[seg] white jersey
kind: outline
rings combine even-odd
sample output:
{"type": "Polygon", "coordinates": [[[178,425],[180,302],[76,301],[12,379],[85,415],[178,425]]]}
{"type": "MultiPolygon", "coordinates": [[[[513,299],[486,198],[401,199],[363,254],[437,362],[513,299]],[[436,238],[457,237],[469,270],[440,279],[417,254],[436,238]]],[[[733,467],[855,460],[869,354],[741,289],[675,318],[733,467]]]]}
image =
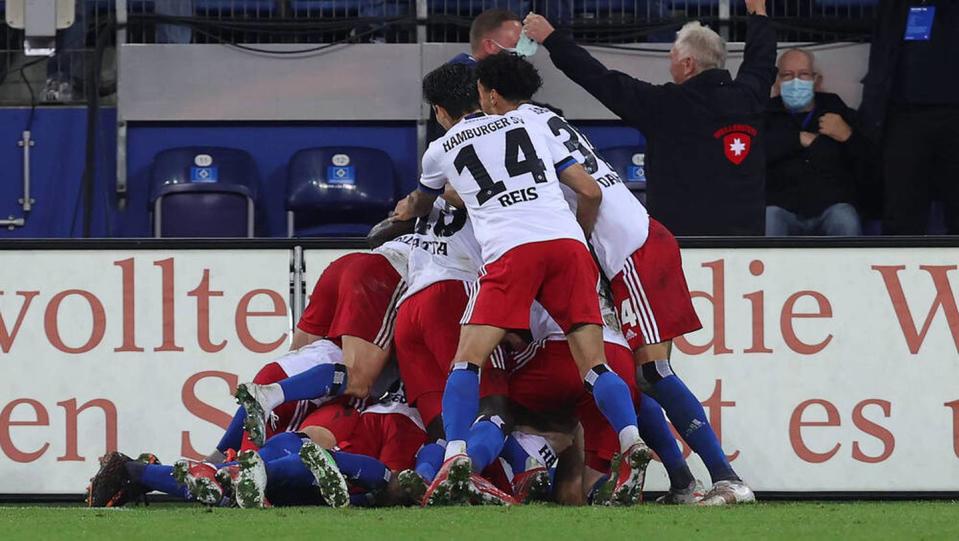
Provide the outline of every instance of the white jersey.
{"type": "MultiPolygon", "coordinates": [[[[563,118],[546,108],[524,103],[513,113],[525,118],[527,124],[538,124],[545,127],[553,136],[561,140],[567,150],[593,177],[602,188],[603,197],[599,212],[590,240],[604,274],[610,279],[622,271],[626,260],[631,254],[643,246],[648,236],[649,218],[647,210],[633,195],[610,165],[598,155],[589,140],[563,118]]],[[[564,195],[574,212],[576,208],[576,193],[564,186],[564,195]]]]}
{"type": "Polygon", "coordinates": [[[408,282],[408,262],[414,237],[413,235],[407,234],[386,242],[373,250],[371,252],[384,256],[390,263],[401,277],[402,281],[408,282]]]}
{"type": "Polygon", "coordinates": [[[540,125],[528,123],[518,115],[476,115],[467,116],[455,125],[441,138],[431,143],[422,160],[421,190],[439,194],[447,183],[451,184],[466,204],[486,264],[493,262],[510,249],[524,244],[561,239],[573,239],[585,243],[584,235],[563,196],[557,173],[576,163],[566,148],[540,125]]]}
{"type": "Polygon", "coordinates": [[[429,215],[421,218],[417,221],[411,243],[412,248],[409,259],[408,290],[400,302],[435,283],[446,280],[475,281],[483,261],[480,246],[474,235],[472,225],[465,209],[456,209],[442,199],[438,197],[429,215]]]}
{"type": "Polygon", "coordinates": [[[412,420],[419,428],[425,431],[425,426],[418,411],[409,405],[407,399],[404,386],[401,380],[397,379],[384,394],[374,403],[365,407],[362,414],[398,414],[406,416],[412,420]]]}

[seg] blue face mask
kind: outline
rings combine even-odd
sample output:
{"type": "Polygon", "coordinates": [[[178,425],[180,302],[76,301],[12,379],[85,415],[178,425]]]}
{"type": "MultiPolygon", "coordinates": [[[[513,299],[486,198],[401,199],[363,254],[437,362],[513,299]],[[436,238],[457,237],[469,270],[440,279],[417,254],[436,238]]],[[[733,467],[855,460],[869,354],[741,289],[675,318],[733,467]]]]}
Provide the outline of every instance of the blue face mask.
{"type": "Polygon", "coordinates": [[[805,108],[813,101],[814,95],[814,81],[805,81],[798,78],[795,78],[789,81],[781,83],[780,88],[783,101],[787,109],[794,110],[799,110],[805,108]]]}

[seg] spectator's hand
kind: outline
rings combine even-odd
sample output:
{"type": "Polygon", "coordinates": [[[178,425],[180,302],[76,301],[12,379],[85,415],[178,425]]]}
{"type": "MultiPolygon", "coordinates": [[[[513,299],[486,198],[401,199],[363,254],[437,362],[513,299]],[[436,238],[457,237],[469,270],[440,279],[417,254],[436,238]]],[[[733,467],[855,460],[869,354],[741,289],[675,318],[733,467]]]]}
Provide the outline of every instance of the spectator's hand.
{"type": "Polygon", "coordinates": [[[400,221],[407,221],[417,218],[412,214],[409,202],[409,195],[397,202],[397,204],[394,210],[390,215],[390,219],[395,222],[400,221]]]}
{"type": "Polygon", "coordinates": [[[815,140],[818,136],[818,134],[804,131],[800,131],[799,138],[800,136],[800,141],[801,145],[805,148],[810,146],[815,140]]]}
{"type": "Polygon", "coordinates": [[[523,32],[531,39],[540,44],[548,38],[555,30],[546,18],[540,15],[530,12],[523,21],[523,32]]]}
{"type": "Polygon", "coordinates": [[[826,113],[819,118],[819,133],[827,136],[841,143],[846,142],[852,134],[852,130],[848,123],[839,115],[835,113],[826,113]]]}
{"type": "Polygon", "coordinates": [[[764,16],[766,15],[766,4],[765,0],[745,0],[746,7],[748,14],[754,14],[764,16]]]}

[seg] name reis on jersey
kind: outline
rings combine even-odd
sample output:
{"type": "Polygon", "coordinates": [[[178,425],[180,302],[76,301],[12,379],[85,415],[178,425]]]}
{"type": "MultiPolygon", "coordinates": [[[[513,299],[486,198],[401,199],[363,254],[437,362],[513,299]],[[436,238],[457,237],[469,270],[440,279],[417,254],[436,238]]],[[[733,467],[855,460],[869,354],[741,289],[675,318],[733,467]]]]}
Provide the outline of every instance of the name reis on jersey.
{"type": "MultiPolygon", "coordinates": [[[[558,174],[576,163],[566,148],[540,126],[531,124],[519,115],[490,115],[474,114],[466,117],[450,128],[445,137],[433,142],[424,155],[422,165],[421,190],[439,195],[448,182],[465,202],[485,263],[490,263],[513,247],[528,243],[562,239],[573,239],[586,243],[582,231],[562,195],[558,174]]],[[[438,245],[434,250],[443,250],[438,245]]]]}

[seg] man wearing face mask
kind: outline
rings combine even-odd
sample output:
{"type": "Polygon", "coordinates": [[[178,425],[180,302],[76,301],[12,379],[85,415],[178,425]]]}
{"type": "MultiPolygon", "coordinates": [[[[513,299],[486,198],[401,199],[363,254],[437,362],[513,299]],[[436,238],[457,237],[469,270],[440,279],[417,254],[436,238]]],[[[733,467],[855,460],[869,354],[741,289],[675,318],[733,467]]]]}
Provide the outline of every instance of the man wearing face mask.
{"type": "Polygon", "coordinates": [[[766,219],[766,236],[817,235],[857,236],[862,233],[858,214],[854,205],[858,171],[866,165],[874,149],[856,126],[855,113],[835,94],[817,91],[822,79],[815,69],[813,53],[802,49],[789,49],[778,60],[778,76],[775,88],[780,95],[770,101],[766,121],[767,196],[766,219]]]}
{"type": "Polygon", "coordinates": [[[548,49],[554,65],[625,121],[639,129],[646,138],[647,205],[651,215],[677,235],[764,235],[764,197],[765,161],[762,138],[762,118],[775,77],[776,37],[765,11],[765,0],[744,0],[749,15],[743,62],[735,79],[724,68],[727,53],[725,43],[719,35],[698,23],[689,23],[680,30],[670,54],[670,69],[674,83],[655,85],[606,68],[564,32],[557,32],[544,17],[531,13],[524,21],[524,33],[548,49]]]}
{"type": "MultiPolygon", "coordinates": [[[[509,10],[501,9],[490,9],[482,12],[472,22],[470,28],[470,52],[457,55],[448,61],[449,64],[465,64],[471,67],[484,58],[504,51],[522,54],[530,54],[534,51],[516,49],[521,36],[522,26],[519,16],[509,10]]],[[[431,112],[431,116],[427,126],[427,142],[431,142],[442,136],[445,131],[436,121],[435,114],[431,112]]]]}

